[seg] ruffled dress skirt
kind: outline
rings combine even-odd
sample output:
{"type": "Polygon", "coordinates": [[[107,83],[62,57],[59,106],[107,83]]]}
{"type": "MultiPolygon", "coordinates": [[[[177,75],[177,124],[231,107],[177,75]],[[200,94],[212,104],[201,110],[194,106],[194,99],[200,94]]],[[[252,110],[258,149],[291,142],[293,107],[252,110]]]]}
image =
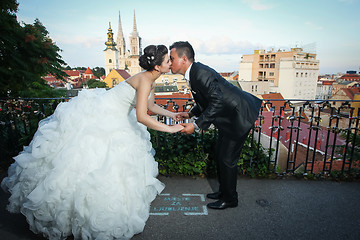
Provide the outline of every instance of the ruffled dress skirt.
{"type": "Polygon", "coordinates": [[[149,215],[150,205],[156,196],[164,189],[164,185],[157,179],[158,171],[157,163],[154,159],[154,152],[150,140],[150,135],[145,126],[137,122],[134,108],[136,101],[136,92],[129,84],[124,81],[111,90],[99,89],[81,91],[78,96],[65,103],[59,104],[54,114],[40,122],[38,129],[31,142],[15,159],[8,171],[8,176],[1,183],[2,188],[10,192],[9,204],[7,208],[11,212],[20,212],[25,215],[32,231],[36,233],[41,233],[49,239],[64,239],[72,235],[77,239],[129,239],[135,234],[142,232],[149,215]]]}

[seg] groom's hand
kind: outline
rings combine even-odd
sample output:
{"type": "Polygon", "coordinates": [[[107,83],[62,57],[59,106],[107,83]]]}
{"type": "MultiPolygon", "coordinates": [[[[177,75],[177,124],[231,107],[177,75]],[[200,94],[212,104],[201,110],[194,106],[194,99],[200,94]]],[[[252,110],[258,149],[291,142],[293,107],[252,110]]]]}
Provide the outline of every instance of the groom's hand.
{"type": "Polygon", "coordinates": [[[181,130],[181,133],[190,134],[194,133],[194,131],[195,129],[193,124],[191,123],[182,123],[181,125],[185,128],[181,130]]]}
{"type": "Polygon", "coordinates": [[[185,119],[189,119],[189,114],[186,112],[179,112],[181,113],[177,113],[175,116],[175,118],[177,121],[181,121],[185,119]]]}

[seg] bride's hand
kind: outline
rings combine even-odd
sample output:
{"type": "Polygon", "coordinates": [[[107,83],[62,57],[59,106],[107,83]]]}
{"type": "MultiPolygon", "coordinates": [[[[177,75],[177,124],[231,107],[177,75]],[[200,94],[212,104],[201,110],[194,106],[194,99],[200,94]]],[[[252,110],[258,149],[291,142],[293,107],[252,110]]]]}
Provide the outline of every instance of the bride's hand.
{"type": "Polygon", "coordinates": [[[185,127],[181,126],[183,125],[178,124],[170,126],[170,133],[175,133],[180,131],[185,127]]]}

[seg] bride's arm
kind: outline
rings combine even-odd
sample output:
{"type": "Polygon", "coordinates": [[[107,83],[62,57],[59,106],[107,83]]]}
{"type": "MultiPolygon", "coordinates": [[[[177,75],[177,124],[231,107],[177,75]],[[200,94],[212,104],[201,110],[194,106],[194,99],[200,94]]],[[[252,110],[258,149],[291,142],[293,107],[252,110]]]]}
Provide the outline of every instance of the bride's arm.
{"type": "Polygon", "coordinates": [[[175,113],[174,113],[163,108],[156,104],[155,103],[155,94],[154,87],[151,91],[151,94],[149,99],[148,100],[148,109],[152,112],[156,114],[173,118],[175,117],[175,113]]]}
{"type": "Polygon", "coordinates": [[[137,98],[136,111],[137,121],[145,125],[150,128],[158,131],[167,132],[176,132],[181,130],[182,126],[181,125],[169,126],[160,122],[157,121],[153,118],[147,114],[148,108],[148,97],[151,90],[151,85],[150,81],[146,81],[145,79],[138,85],[137,90],[137,98]]]}

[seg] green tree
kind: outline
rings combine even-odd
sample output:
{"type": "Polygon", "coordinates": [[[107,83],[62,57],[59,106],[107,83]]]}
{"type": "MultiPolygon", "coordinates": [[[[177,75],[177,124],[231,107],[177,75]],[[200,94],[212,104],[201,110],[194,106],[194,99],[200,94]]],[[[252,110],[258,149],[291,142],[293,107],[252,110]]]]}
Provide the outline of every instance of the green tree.
{"type": "Polygon", "coordinates": [[[90,88],[106,88],[106,83],[104,82],[100,82],[99,80],[93,79],[89,79],[85,84],[90,88]]]}
{"type": "Polygon", "coordinates": [[[46,29],[37,18],[33,24],[21,24],[17,21],[16,14],[18,8],[18,4],[16,0],[3,0],[0,4],[1,11],[0,16],[0,98],[15,97],[55,97],[63,94],[63,92],[55,91],[49,86],[46,83],[41,77],[48,74],[52,74],[60,79],[66,75],[62,70],[62,66],[66,65],[59,54],[60,48],[53,43],[46,29]]]}
{"type": "Polygon", "coordinates": [[[78,70],[81,70],[86,71],[87,69],[87,67],[76,67],[72,69],[78,70]]]}
{"type": "Polygon", "coordinates": [[[100,77],[105,75],[105,69],[102,67],[96,67],[92,69],[94,75],[98,78],[100,78],[100,77]]]}

